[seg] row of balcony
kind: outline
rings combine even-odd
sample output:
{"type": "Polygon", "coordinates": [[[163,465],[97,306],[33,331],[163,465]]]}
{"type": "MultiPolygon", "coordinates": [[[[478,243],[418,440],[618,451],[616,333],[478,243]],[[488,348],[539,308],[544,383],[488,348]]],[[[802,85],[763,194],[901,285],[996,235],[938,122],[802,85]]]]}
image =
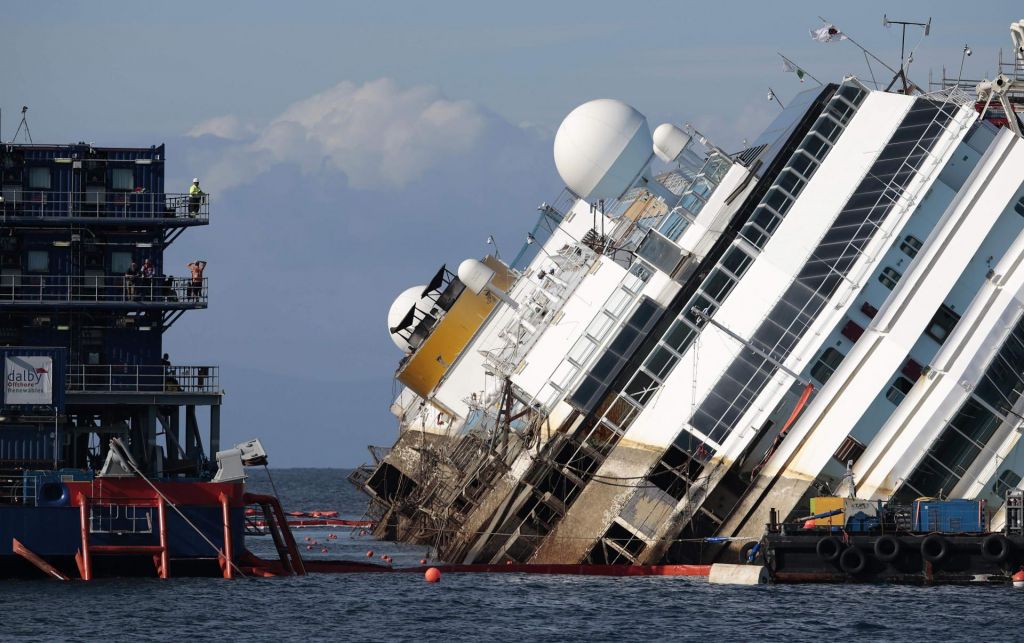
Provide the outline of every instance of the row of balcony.
{"type": "Polygon", "coordinates": [[[4,189],[0,198],[0,220],[7,222],[33,221],[41,223],[58,223],[80,219],[86,222],[106,222],[123,224],[137,222],[189,225],[205,224],[209,222],[209,196],[191,197],[187,194],[174,193],[124,192],[86,192],[28,191],[4,189]]]}
{"type": "Polygon", "coordinates": [[[203,278],[201,284],[193,281],[191,277],[158,276],[154,277],[37,275],[36,275],[1,275],[0,280],[0,307],[16,305],[26,307],[42,305],[72,305],[88,307],[135,308],[173,308],[177,309],[204,308],[208,305],[208,278],[203,278]]]}
{"type": "Polygon", "coordinates": [[[219,366],[147,365],[79,365],[69,365],[66,380],[66,391],[70,393],[134,393],[191,394],[215,394],[220,391],[219,366]]]}

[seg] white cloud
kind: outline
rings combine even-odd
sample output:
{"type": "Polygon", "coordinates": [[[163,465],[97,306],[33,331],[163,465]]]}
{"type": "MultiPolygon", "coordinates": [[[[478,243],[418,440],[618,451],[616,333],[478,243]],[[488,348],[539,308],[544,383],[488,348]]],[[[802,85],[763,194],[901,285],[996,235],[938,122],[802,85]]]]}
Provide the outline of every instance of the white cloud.
{"type": "Polygon", "coordinates": [[[205,135],[210,135],[229,140],[241,140],[253,135],[254,129],[252,125],[244,122],[235,115],[227,115],[212,118],[200,123],[188,131],[187,135],[191,137],[197,137],[205,135]]]}
{"type": "Polygon", "coordinates": [[[436,88],[425,86],[402,89],[391,79],[380,79],[359,85],[347,81],[293,104],[263,127],[251,127],[232,115],[213,118],[198,125],[188,133],[193,137],[210,134],[235,142],[205,171],[204,185],[221,191],[240,184],[267,170],[276,163],[295,163],[306,172],[320,171],[326,166],[345,174],[351,187],[359,189],[400,188],[419,178],[430,169],[473,151],[484,139],[490,126],[499,124],[498,120],[474,102],[447,100],[436,88]]]}

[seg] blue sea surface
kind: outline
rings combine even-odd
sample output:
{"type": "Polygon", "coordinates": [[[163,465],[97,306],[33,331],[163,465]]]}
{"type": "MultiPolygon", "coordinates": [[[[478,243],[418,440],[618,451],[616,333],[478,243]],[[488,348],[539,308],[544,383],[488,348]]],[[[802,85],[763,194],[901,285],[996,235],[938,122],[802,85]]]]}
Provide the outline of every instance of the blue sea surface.
{"type": "MultiPolygon", "coordinates": [[[[617,578],[510,574],[446,574],[438,584],[427,584],[419,573],[376,573],[260,579],[134,579],[63,583],[49,580],[0,582],[0,640],[134,641],[429,640],[533,640],[610,641],[614,640],[745,641],[757,640],[850,641],[1024,640],[1024,592],[1007,586],[919,587],[876,585],[819,585],[739,587],[709,585],[704,578],[666,577],[617,578]]],[[[271,470],[286,510],[339,510],[343,517],[360,518],[365,502],[345,481],[345,471],[320,469],[271,470]]],[[[319,529],[295,530],[305,556],[365,560],[367,550],[393,556],[396,566],[417,564],[426,548],[374,541],[357,530],[319,529]]],[[[261,492],[272,491],[263,470],[251,470],[250,490],[261,492]]],[[[268,537],[250,538],[250,549],[267,557],[274,551],[268,537]]]]}

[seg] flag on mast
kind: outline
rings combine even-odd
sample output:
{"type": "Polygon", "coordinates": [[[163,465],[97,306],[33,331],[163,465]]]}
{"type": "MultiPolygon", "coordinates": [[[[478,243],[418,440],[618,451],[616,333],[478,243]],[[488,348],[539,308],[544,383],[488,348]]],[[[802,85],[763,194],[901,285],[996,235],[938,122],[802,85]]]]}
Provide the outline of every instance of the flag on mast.
{"type": "Polygon", "coordinates": [[[813,40],[824,43],[835,42],[847,39],[847,36],[840,31],[836,26],[830,23],[828,23],[816,30],[809,30],[813,40]]]}
{"type": "Polygon", "coordinates": [[[783,57],[783,67],[784,71],[789,72],[795,73],[802,84],[805,80],[806,72],[792,63],[789,59],[783,57]]]}

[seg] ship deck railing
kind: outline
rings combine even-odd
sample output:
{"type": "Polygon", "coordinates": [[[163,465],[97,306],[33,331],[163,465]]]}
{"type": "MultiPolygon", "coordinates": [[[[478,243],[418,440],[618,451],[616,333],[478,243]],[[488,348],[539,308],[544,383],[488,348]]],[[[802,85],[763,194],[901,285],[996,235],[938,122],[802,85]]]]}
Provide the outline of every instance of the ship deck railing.
{"type": "Polygon", "coordinates": [[[35,506],[37,497],[37,478],[20,472],[0,473],[0,504],[9,504],[29,506],[35,506]]]}
{"type": "Polygon", "coordinates": [[[156,276],[150,277],[46,275],[23,274],[19,275],[0,275],[0,307],[7,305],[20,305],[24,306],[74,304],[92,306],[101,305],[134,308],[204,308],[208,303],[208,278],[203,278],[200,284],[189,277],[156,276]]]}
{"type": "Polygon", "coordinates": [[[220,389],[218,366],[179,365],[91,365],[68,365],[66,384],[66,391],[70,393],[126,393],[169,394],[217,394],[220,389]]]}
{"type": "Polygon", "coordinates": [[[69,192],[46,190],[25,191],[18,188],[4,187],[0,195],[0,220],[7,222],[33,221],[39,223],[61,224],[68,221],[123,224],[139,221],[177,225],[199,225],[209,223],[209,196],[193,197],[183,193],[153,193],[142,191],[104,192],[76,191],[69,192]]]}

